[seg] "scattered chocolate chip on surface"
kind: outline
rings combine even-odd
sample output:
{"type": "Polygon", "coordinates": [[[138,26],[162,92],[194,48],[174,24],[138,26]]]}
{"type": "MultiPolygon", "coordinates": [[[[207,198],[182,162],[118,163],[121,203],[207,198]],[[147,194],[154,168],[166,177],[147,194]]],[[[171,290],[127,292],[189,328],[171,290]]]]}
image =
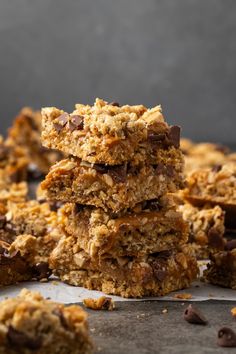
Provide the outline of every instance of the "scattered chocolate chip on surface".
{"type": "Polygon", "coordinates": [[[218,337],[217,344],[222,347],[236,347],[236,333],[230,328],[226,327],[222,327],[218,332],[218,337]]]}
{"type": "Polygon", "coordinates": [[[204,315],[203,315],[199,309],[190,304],[185,310],[184,313],[184,319],[188,322],[192,324],[206,325],[208,322],[204,315]]]}

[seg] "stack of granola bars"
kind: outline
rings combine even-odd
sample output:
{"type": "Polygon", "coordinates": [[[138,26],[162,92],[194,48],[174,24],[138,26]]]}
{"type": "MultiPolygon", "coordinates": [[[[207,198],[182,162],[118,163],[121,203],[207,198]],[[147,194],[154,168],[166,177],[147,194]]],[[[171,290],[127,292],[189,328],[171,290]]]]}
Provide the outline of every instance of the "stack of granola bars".
{"type": "Polygon", "coordinates": [[[55,108],[42,109],[43,123],[42,142],[45,147],[59,150],[69,157],[54,165],[41,186],[48,200],[59,201],[64,203],[60,210],[60,225],[63,236],[50,256],[50,265],[56,275],[69,284],[81,286],[127,297],[158,296],[189,286],[198,273],[197,263],[191,248],[188,244],[188,226],[168,194],[176,191],[183,186],[183,158],[179,147],[180,131],[179,127],[168,125],[164,120],[160,106],[148,109],[142,105],[132,106],[122,106],[114,102],[109,104],[98,98],[93,106],[78,104],[74,112],[70,114],[55,108]]]}

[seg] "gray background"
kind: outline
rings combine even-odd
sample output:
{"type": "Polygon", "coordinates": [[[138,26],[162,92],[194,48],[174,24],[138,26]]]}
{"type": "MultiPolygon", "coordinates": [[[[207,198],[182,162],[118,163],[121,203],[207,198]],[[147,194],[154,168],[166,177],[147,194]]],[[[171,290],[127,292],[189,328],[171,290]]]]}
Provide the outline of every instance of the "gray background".
{"type": "Polygon", "coordinates": [[[207,140],[231,143],[235,142],[236,120],[236,0],[37,0],[0,0],[0,85],[1,103],[0,107],[1,131],[5,132],[13,117],[22,106],[30,105],[38,109],[42,106],[53,105],[71,110],[75,102],[92,103],[96,96],[122,103],[143,103],[149,106],[161,103],[168,122],[182,125],[184,135],[200,140],[207,140]]]}

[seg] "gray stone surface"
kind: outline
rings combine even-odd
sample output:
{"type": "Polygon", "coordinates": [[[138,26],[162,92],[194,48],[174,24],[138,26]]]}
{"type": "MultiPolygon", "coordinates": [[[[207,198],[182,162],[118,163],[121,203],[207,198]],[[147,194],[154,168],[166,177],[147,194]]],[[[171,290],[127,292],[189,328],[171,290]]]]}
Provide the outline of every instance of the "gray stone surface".
{"type": "Polygon", "coordinates": [[[217,346],[217,331],[223,326],[228,326],[236,331],[236,321],[231,315],[230,311],[232,307],[236,306],[236,302],[218,301],[207,301],[194,304],[202,311],[209,321],[208,326],[202,326],[190,324],[183,320],[182,315],[188,303],[176,302],[166,302],[153,301],[149,302],[121,302],[117,303],[117,308],[114,312],[88,310],[91,333],[97,348],[96,353],[105,354],[121,354],[125,353],[134,354],[148,354],[152,353],[165,354],[195,354],[236,353],[236,348],[221,348],[217,346]],[[165,314],[161,313],[165,307],[169,311],[165,314]]]}
{"type": "Polygon", "coordinates": [[[98,96],[124,103],[143,103],[150,106],[159,103],[163,104],[164,112],[171,123],[177,123],[183,126],[183,134],[201,140],[207,139],[228,143],[235,142],[236,82],[236,0],[230,0],[105,0],[1,0],[0,5],[0,41],[1,45],[0,68],[1,77],[0,84],[1,103],[0,107],[1,131],[5,131],[16,112],[24,105],[30,105],[36,108],[47,105],[55,105],[71,109],[75,102],[91,102],[98,96]]]}

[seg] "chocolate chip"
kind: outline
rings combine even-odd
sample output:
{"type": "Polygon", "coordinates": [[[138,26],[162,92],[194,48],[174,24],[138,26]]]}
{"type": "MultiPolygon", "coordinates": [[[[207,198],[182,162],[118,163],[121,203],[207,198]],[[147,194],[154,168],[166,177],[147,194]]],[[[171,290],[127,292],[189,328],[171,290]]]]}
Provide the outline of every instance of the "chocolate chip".
{"type": "Polygon", "coordinates": [[[230,251],[236,248],[236,239],[232,240],[231,240],[227,242],[225,246],[225,250],[230,251]]]}
{"type": "Polygon", "coordinates": [[[216,173],[218,172],[222,169],[222,165],[216,164],[218,165],[214,165],[212,168],[212,171],[216,173]]]}
{"type": "Polygon", "coordinates": [[[109,297],[102,297],[102,300],[100,306],[101,304],[101,310],[112,310],[114,306],[113,305],[112,299],[109,297]]]}
{"type": "Polygon", "coordinates": [[[164,141],[165,141],[166,137],[167,136],[163,133],[158,133],[151,131],[149,131],[148,134],[148,140],[153,143],[160,143],[164,141]]]}
{"type": "Polygon", "coordinates": [[[57,118],[57,122],[62,126],[65,126],[68,121],[69,115],[66,113],[64,113],[57,118]]]}
{"type": "Polygon", "coordinates": [[[157,211],[161,209],[161,207],[160,203],[158,199],[153,199],[151,200],[145,201],[142,207],[143,210],[148,209],[152,211],[157,211]]]}
{"type": "Polygon", "coordinates": [[[39,204],[42,204],[46,202],[47,200],[44,198],[40,199],[38,201],[39,204]]]}
{"type": "Polygon", "coordinates": [[[17,330],[13,327],[10,325],[8,329],[7,335],[7,339],[10,345],[14,347],[22,348],[26,348],[32,350],[37,350],[41,348],[42,344],[42,339],[38,337],[36,338],[31,338],[26,334],[17,330]]]}
{"type": "Polygon", "coordinates": [[[166,173],[168,177],[173,177],[174,175],[174,167],[170,165],[166,165],[166,173]]]}
{"type": "Polygon", "coordinates": [[[73,132],[75,130],[82,130],[84,126],[83,122],[84,118],[83,116],[77,115],[73,115],[75,116],[71,116],[71,118],[68,124],[69,129],[73,132]]]}
{"type": "Polygon", "coordinates": [[[168,137],[170,141],[170,144],[177,148],[181,147],[180,146],[180,127],[178,126],[171,126],[169,132],[168,137]]]}
{"type": "Polygon", "coordinates": [[[69,115],[66,113],[64,113],[58,117],[57,116],[57,120],[53,123],[53,125],[57,132],[60,132],[65,126],[68,121],[69,115]]]}
{"type": "Polygon", "coordinates": [[[114,102],[109,103],[110,105],[120,107],[120,104],[119,103],[114,101],[114,102]]]}
{"type": "Polygon", "coordinates": [[[158,255],[159,259],[163,259],[166,260],[172,255],[172,251],[170,250],[164,250],[166,251],[159,252],[158,255]]]}
{"type": "Polygon", "coordinates": [[[82,212],[85,206],[81,204],[75,204],[74,209],[74,213],[76,214],[81,212],[81,210],[82,212]]]}
{"type": "Polygon", "coordinates": [[[57,212],[64,203],[61,201],[51,201],[49,202],[50,210],[56,212],[57,212]]]}
{"type": "Polygon", "coordinates": [[[227,327],[222,327],[218,332],[218,337],[217,344],[222,347],[236,347],[236,334],[232,329],[227,327]]]}
{"type": "Polygon", "coordinates": [[[127,173],[127,165],[125,164],[117,166],[111,166],[113,167],[109,168],[108,173],[116,183],[124,183],[126,181],[127,173]]]}
{"type": "Polygon", "coordinates": [[[97,172],[104,174],[108,172],[109,168],[109,167],[108,165],[98,164],[94,164],[93,167],[97,172]]]}
{"type": "Polygon", "coordinates": [[[109,167],[108,165],[104,165],[98,164],[95,163],[93,166],[93,167],[97,172],[102,173],[107,173],[109,168],[109,167]]]}
{"type": "Polygon", "coordinates": [[[155,166],[155,170],[156,174],[160,175],[158,174],[164,174],[165,170],[165,165],[161,163],[160,163],[156,165],[155,166]]]}
{"type": "Polygon", "coordinates": [[[5,215],[0,215],[0,228],[3,228],[5,225],[7,220],[5,215]]]}
{"type": "Polygon", "coordinates": [[[224,154],[228,154],[230,151],[230,149],[226,146],[219,144],[215,144],[215,149],[218,151],[223,153],[224,154]]]}
{"type": "Polygon", "coordinates": [[[188,322],[194,324],[206,325],[208,321],[207,321],[205,317],[201,312],[200,310],[195,307],[194,307],[190,304],[184,312],[184,319],[188,322]]]}
{"type": "Polygon", "coordinates": [[[157,280],[162,281],[165,279],[168,274],[168,273],[163,267],[162,261],[154,261],[152,264],[153,273],[154,275],[157,279],[157,280]]]}
{"type": "Polygon", "coordinates": [[[34,276],[39,280],[46,278],[46,279],[49,278],[52,273],[51,268],[50,270],[49,266],[47,262],[40,262],[36,264],[35,264],[33,268],[34,276]]]}
{"type": "Polygon", "coordinates": [[[53,314],[57,316],[58,317],[59,317],[61,325],[66,329],[70,328],[68,326],[68,324],[62,311],[60,308],[57,308],[53,310],[53,314]]]}
{"type": "Polygon", "coordinates": [[[126,181],[127,171],[127,164],[113,166],[98,164],[94,164],[93,167],[96,171],[102,174],[109,174],[115,182],[119,183],[120,182],[124,182],[126,181]]]}
{"type": "Polygon", "coordinates": [[[223,238],[221,234],[213,227],[211,228],[210,228],[207,235],[208,237],[208,242],[211,247],[217,249],[224,249],[224,247],[225,243],[223,238]]]}

